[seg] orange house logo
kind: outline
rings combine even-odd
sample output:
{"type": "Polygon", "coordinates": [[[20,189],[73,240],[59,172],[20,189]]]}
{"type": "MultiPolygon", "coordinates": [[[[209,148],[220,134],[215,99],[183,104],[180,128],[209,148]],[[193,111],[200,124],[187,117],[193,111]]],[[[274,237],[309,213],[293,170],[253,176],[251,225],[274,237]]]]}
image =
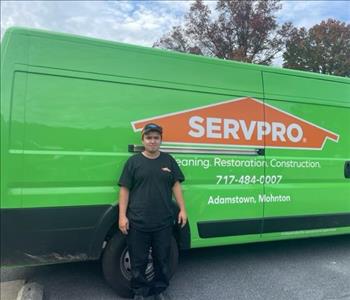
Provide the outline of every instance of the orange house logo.
{"type": "Polygon", "coordinates": [[[245,97],[226,101],[214,104],[168,114],[157,116],[147,119],[132,122],[133,131],[141,131],[145,124],[152,122],[162,126],[164,130],[163,139],[163,143],[168,144],[172,144],[197,146],[205,145],[268,148],[278,148],[301,149],[321,150],[328,139],[338,143],[339,135],[279,109],[253,98],[245,97]]]}

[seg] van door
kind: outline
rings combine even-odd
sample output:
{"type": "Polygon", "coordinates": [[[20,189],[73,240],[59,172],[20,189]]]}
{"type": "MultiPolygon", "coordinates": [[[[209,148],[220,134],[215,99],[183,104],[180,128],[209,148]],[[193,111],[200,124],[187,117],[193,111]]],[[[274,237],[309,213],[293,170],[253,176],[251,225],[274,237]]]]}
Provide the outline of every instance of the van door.
{"type": "Polygon", "coordinates": [[[265,97],[266,108],[265,112],[266,122],[271,124],[271,135],[266,140],[266,171],[265,194],[263,199],[264,207],[264,238],[287,235],[303,236],[319,234],[328,234],[332,232],[340,232],[350,225],[350,181],[344,177],[344,165],[350,156],[350,129],[348,125],[349,113],[349,85],[344,83],[318,79],[271,73],[264,73],[265,97]]]}

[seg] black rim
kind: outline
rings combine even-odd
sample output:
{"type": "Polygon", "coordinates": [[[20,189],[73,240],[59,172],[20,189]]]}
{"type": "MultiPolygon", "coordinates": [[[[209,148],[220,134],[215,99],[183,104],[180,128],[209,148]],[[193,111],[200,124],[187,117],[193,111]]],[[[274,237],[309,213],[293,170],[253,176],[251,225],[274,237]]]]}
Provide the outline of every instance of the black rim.
{"type": "MultiPolygon", "coordinates": [[[[124,249],[120,257],[120,268],[121,272],[125,278],[129,281],[131,280],[131,266],[129,253],[127,248],[124,248],[124,249]]],[[[148,281],[152,281],[154,277],[153,261],[152,256],[152,249],[150,249],[149,258],[148,263],[146,269],[146,277],[148,281]]]]}

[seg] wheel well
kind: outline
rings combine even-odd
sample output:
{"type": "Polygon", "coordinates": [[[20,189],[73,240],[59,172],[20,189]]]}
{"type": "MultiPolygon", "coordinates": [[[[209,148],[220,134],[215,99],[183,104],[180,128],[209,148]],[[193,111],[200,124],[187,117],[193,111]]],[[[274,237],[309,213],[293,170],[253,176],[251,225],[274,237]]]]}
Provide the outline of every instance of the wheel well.
{"type": "MultiPolygon", "coordinates": [[[[181,228],[177,223],[177,217],[179,210],[179,209],[175,202],[174,201],[173,209],[174,223],[173,230],[173,234],[175,238],[178,245],[179,249],[183,250],[186,249],[190,249],[191,245],[190,244],[190,229],[188,221],[184,228],[181,228]]],[[[105,235],[102,246],[102,251],[100,252],[100,256],[102,255],[105,247],[109,240],[119,231],[118,226],[119,210],[119,206],[117,203],[116,208],[116,216],[115,220],[110,226],[110,227],[105,235]]]]}
{"type": "Polygon", "coordinates": [[[119,231],[118,226],[118,222],[116,221],[110,228],[107,233],[105,237],[104,241],[107,242],[113,237],[113,235],[119,231]]]}

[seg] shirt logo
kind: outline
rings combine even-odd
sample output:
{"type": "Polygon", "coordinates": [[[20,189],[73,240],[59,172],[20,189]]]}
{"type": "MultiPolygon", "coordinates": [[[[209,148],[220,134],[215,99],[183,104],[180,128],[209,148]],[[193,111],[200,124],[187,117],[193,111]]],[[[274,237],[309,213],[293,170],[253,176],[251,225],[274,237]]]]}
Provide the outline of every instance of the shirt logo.
{"type": "Polygon", "coordinates": [[[169,168],[165,167],[163,168],[161,168],[161,170],[167,172],[171,172],[171,170],[169,168]]]}
{"type": "Polygon", "coordinates": [[[250,97],[245,97],[221,102],[192,109],[157,116],[142,120],[135,121],[131,123],[134,131],[141,131],[145,124],[153,122],[163,127],[164,131],[163,138],[163,144],[190,145],[206,146],[205,145],[246,147],[299,149],[316,150],[322,150],[327,140],[338,142],[339,135],[317,125],[282,110],[264,102],[250,97]]]}

